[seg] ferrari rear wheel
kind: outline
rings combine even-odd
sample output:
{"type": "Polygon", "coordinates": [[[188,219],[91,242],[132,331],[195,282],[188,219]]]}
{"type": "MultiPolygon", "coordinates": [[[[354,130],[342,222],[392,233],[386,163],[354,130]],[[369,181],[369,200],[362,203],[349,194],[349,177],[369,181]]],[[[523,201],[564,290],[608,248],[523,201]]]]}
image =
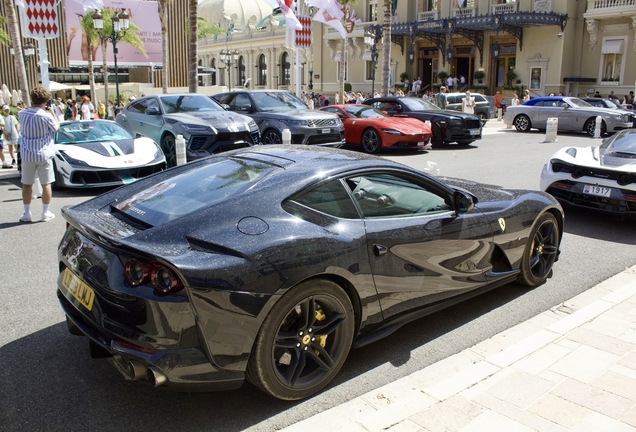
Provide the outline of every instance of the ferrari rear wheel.
{"type": "Polygon", "coordinates": [[[532,231],[525,249],[520,268],[521,272],[518,278],[518,282],[533,287],[543,284],[548,278],[552,276],[552,268],[557,259],[560,237],[558,224],[556,219],[551,213],[544,213],[539,219],[532,231]]]}
{"type": "Polygon", "coordinates": [[[326,386],[338,372],[346,359],[352,343],[354,331],[354,311],[348,296],[340,286],[333,282],[325,280],[312,280],[301,284],[287,292],[275,305],[265,320],[258,335],[248,364],[247,377],[257,387],[275,397],[285,400],[297,400],[311,396],[326,386]]]}
{"type": "Polygon", "coordinates": [[[380,137],[377,131],[372,129],[368,129],[363,132],[361,140],[362,147],[365,152],[373,154],[378,152],[382,146],[380,137]]]}
{"type": "Polygon", "coordinates": [[[527,115],[523,114],[516,116],[513,122],[514,125],[517,130],[518,131],[522,132],[526,132],[530,131],[531,127],[531,123],[530,119],[527,115]]]}
{"type": "Polygon", "coordinates": [[[175,139],[173,135],[167,134],[162,139],[161,144],[161,148],[165,156],[167,168],[171,168],[176,166],[176,158],[175,139]]]}

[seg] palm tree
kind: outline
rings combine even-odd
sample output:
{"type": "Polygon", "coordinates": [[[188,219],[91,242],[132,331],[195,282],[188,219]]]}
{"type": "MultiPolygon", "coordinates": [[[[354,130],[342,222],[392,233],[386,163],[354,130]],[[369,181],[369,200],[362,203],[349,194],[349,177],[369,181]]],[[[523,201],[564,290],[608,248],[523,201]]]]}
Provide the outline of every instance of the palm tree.
{"type": "MultiPolygon", "coordinates": [[[[124,33],[121,41],[133,47],[144,55],[146,55],[143,43],[142,42],[138,35],[139,29],[130,21],[128,31],[124,33]]],[[[107,101],[109,98],[109,93],[107,59],[108,38],[101,38],[100,42],[102,53],[102,63],[104,92],[107,101]]],[[[100,12],[103,22],[103,28],[102,33],[109,35],[113,33],[113,28],[112,19],[115,12],[111,9],[104,8],[100,12]]]]}
{"type": "Polygon", "coordinates": [[[162,40],[162,90],[164,94],[168,93],[168,22],[168,8],[171,4],[173,0],[158,0],[158,9],[161,26],[162,34],[161,36],[162,40]]]}
{"type": "Polygon", "coordinates": [[[382,62],[382,75],[381,96],[388,96],[389,86],[390,55],[391,35],[391,6],[393,2],[390,0],[383,0],[383,29],[382,52],[383,57],[382,62]]]}
{"type": "Polygon", "coordinates": [[[198,52],[197,48],[198,42],[198,0],[189,0],[189,18],[188,22],[190,27],[189,34],[188,66],[188,71],[189,93],[196,93],[198,84],[197,76],[198,72],[198,52]]]}
{"type": "MultiPolygon", "coordinates": [[[[7,17],[6,18],[9,24],[9,32],[11,43],[16,53],[21,53],[22,51],[21,39],[13,0],[4,0],[7,17]]],[[[23,100],[26,106],[30,106],[30,102],[28,82],[25,64],[24,57],[19,55],[14,56],[16,70],[18,78],[18,82],[23,100]]]]}
{"type": "MultiPolygon", "coordinates": [[[[11,41],[9,34],[5,32],[1,27],[0,29],[0,44],[5,45],[10,45],[11,41]]],[[[4,17],[0,17],[0,26],[2,26],[7,23],[6,22],[6,18],[4,17]]]]}
{"type": "Polygon", "coordinates": [[[91,99],[94,105],[97,103],[95,85],[94,74],[93,57],[96,47],[99,46],[100,40],[99,35],[93,24],[93,11],[92,11],[80,16],[80,26],[82,27],[83,35],[85,39],[87,47],[89,80],[91,99]]]}

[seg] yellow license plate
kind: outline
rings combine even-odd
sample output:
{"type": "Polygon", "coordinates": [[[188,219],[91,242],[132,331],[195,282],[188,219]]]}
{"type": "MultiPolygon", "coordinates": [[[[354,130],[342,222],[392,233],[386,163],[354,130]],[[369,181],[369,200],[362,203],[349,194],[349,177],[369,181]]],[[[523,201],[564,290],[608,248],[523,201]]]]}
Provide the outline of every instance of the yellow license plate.
{"type": "Polygon", "coordinates": [[[65,289],[87,309],[91,311],[95,295],[94,290],[72,273],[69,269],[65,269],[63,275],[62,284],[65,289]]]}

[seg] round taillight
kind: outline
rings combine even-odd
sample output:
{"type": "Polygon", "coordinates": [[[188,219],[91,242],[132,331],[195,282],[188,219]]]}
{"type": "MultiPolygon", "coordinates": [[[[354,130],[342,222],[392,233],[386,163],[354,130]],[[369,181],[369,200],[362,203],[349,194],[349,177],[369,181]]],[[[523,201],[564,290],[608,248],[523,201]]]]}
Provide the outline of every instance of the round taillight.
{"type": "Polygon", "coordinates": [[[147,265],[143,263],[136,259],[131,259],[126,262],[124,271],[124,275],[126,280],[130,285],[134,286],[138,286],[142,284],[147,283],[149,279],[148,274],[148,269],[147,265]]]}
{"type": "Polygon", "coordinates": [[[179,281],[172,271],[163,265],[159,265],[152,270],[151,277],[151,282],[155,289],[163,293],[169,292],[175,288],[179,285],[179,281]]]}

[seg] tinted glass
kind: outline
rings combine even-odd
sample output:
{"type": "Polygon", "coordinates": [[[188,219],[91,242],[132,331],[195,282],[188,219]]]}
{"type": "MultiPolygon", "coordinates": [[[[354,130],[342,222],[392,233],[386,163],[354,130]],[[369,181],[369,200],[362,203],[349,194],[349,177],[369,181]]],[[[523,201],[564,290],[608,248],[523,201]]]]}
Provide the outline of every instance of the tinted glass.
{"type": "Polygon", "coordinates": [[[383,118],[388,116],[382,112],[374,108],[368,106],[358,105],[348,105],[344,107],[344,110],[352,116],[356,118],[383,118]]]}
{"type": "Polygon", "coordinates": [[[255,105],[259,110],[267,112],[278,111],[286,111],[298,109],[308,109],[308,106],[306,105],[294,95],[288,92],[253,92],[251,95],[255,105]]]}
{"type": "Polygon", "coordinates": [[[176,176],[148,188],[121,202],[113,205],[116,209],[125,213],[131,217],[142,221],[152,226],[156,226],[225,200],[242,193],[276,168],[268,164],[253,161],[236,159],[221,159],[202,167],[176,176]]]}
{"type": "Polygon", "coordinates": [[[354,199],[365,218],[410,217],[439,213],[448,211],[452,208],[446,203],[443,197],[423,186],[406,179],[387,174],[376,174],[349,178],[346,182],[352,192],[354,199]]]}
{"type": "Polygon", "coordinates": [[[162,96],[161,100],[165,113],[169,114],[173,113],[188,112],[211,111],[224,111],[223,107],[209,97],[202,95],[177,95],[173,96],[162,96]]]}
{"type": "Polygon", "coordinates": [[[436,111],[441,109],[430,102],[419,99],[413,98],[405,98],[400,101],[411,110],[414,111],[436,111]]]}
{"type": "MultiPolygon", "coordinates": [[[[340,218],[355,219],[359,219],[359,215],[343,185],[339,180],[334,180],[291,198],[290,200],[323,213],[340,218]]],[[[292,212],[301,218],[302,216],[296,212],[292,212]]],[[[294,207],[285,208],[289,211],[294,207]]]]}
{"type": "Polygon", "coordinates": [[[566,100],[572,105],[578,107],[589,107],[593,106],[586,102],[581,99],[577,98],[567,98],[569,99],[564,99],[566,100]]]}
{"type": "Polygon", "coordinates": [[[72,144],[103,141],[113,141],[129,139],[134,139],[129,133],[116,123],[112,122],[103,122],[84,121],[80,122],[65,124],[61,125],[59,130],[56,134],[55,142],[58,144],[72,144]]]}
{"type": "Polygon", "coordinates": [[[636,160],[636,131],[630,130],[617,134],[604,141],[600,148],[605,151],[605,154],[620,153],[624,156],[628,156],[636,160]]]}

